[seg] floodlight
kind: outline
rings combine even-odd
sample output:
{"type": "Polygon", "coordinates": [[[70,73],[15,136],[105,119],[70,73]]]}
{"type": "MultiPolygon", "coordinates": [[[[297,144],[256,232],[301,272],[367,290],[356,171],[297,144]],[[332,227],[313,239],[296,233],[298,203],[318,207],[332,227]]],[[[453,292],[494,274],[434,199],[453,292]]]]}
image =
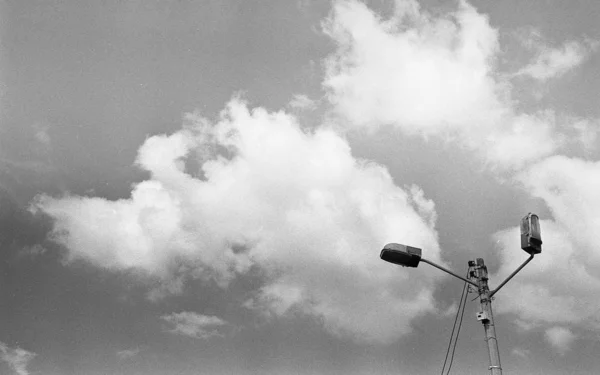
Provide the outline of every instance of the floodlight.
{"type": "Polygon", "coordinates": [[[540,229],[539,218],[536,214],[528,213],[521,221],[520,229],[521,233],[521,248],[525,251],[531,255],[537,254],[541,253],[541,248],[542,242],[540,229]]]}

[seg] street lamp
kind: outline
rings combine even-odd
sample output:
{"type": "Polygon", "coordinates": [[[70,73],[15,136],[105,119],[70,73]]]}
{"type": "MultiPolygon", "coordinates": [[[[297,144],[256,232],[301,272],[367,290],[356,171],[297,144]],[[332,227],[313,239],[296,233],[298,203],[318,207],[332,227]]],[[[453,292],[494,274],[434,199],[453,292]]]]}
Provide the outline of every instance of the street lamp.
{"type": "Polygon", "coordinates": [[[478,287],[478,284],[459,275],[454,272],[432,262],[426,259],[421,257],[422,249],[395,243],[390,243],[385,246],[380,255],[381,259],[404,267],[417,267],[420,261],[427,263],[466,282],[478,287]]]}
{"type": "Polygon", "coordinates": [[[414,247],[393,243],[386,244],[380,254],[381,259],[394,264],[415,268],[422,262],[427,263],[476,287],[478,291],[481,309],[477,314],[477,320],[481,321],[484,327],[490,362],[489,370],[492,375],[501,375],[502,372],[491,305],[492,297],[496,293],[526,265],[532,260],[535,254],[541,253],[541,246],[542,242],[539,221],[539,216],[530,213],[521,220],[520,230],[521,234],[521,248],[531,255],[493,291],[489,290],[487,268],[482,258],[478,258],[474,261],[468,261],[470,271],[467,279],[422,257],[422,249],[414,247]]]}
{"type": "Polygon", "coordinates": [[[380,255],[381,259],[386,261],[392,263],[406,267],[417,267],[421,258],[422,249],[394,243],[390,243],[385,246],[380,255]]]}

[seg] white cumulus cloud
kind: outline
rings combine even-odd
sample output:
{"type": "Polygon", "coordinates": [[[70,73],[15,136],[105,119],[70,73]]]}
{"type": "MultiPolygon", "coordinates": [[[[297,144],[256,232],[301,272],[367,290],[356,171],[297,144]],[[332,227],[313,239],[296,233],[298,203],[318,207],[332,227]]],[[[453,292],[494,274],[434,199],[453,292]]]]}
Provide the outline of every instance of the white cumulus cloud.
{"type": "Polygon", "coordinates": [[[17,375],[29,375],[29,371],[26,369],[29,363],[36,355],[36,354],[25,350],[18,347],[16,348],[12,348],[0,341],[0,360],[4,361],[14,372],[17,375]]]}
{"type": "Polygon", "coordinates": [[[485,16],[478,15],[471,6],[465,5],[452,17],[434,18],[421,11],[415,1],[397,1],[397,13],[390,20],[383,20],[363,3],[356,1],[336,1],[333,12],[324,29],[337,44],[337,51],[328,59],[327,74],[324,84],[329,91],[330,99],[339,111],[359,125],[393,124],[409,132],[424,133],[436,132],[441,129],[488,122],[500,106],[495,91],[495,83],[490,75],[491,60],[498,49],[497,31],[490,27],[485,16]]]}
{"type": "Polygon", "coordinates": [[[137,348],[133,349],[128,349],[120,351],[119,350],[116,354],[119,359],[123,360],[128,359],[134,357],[140,353],[141,349],[140,348],[137,348]]]}
{"type": "Polygon", "coordinates": [[[192,312],[183,311],[179,313],[174,313],[160,317],[172,326],[169,331],[172,333],[200,339],[207,339],[214,336],[219,336],[223,335],[219,332],[219,328],[228,324],[226,322],[215,316],[208,316],[192,312]]]}
{"type": "Polygon", "coordinates": [[[552,153],[562,145],[555,133],[555,118],[549,110],[523,114],[516,110],[511,96],[512,84],[497,71],[496,62],[500,50],[498,31],[490,26],[488,18],[466,2],[460,2],[457,10],[447,15],[435,16],[420,8],[415,0],[396,0],[396,11],[390,19],[383,19],[361,2],[349,0],[335,1],[333,12],[325,24],[325,32],[336,42],[337,50],[327,59],[327,72],[323,84],[336,113],[354,126],[372,129],[390,125],[409,135],[442,136],[457,139],[459,144],[474,150],[493,166],[514,169],[552,153]]]}
{"type": "Polygon", "coordinates": [[[521,358],[529,358],[531,354],[530,350],[518,347],[516,347],[511,350],[511,354],[521,358]]]}
{"type": "Polygon", "coordinates": [[[556,326],[549,329],[545,331],[545,336],[547,340],[556,350],[559,354],[563,355],[570,350],[572,344],[577,337],[568,329],[560,326],[556,326]]]}
{"type": "Polygon", "coordinates": [[[134,186],[130,198],[114,201],[70,195],[58,198],[41,195],[33,205],[55,219],[53,239],[68,248],[70,259],[82,259],[111,270],[139,270],[172,284],[174,270],[203,279],[212,279],[222,286],[252,267],[259,267],[265,275],[265,283],[244,306],[277,315],[295,311],[318,317],[331,332],[365,341],[388,342],[410,331],[411,319],[435,310],[432,294],[435,283],[442,275],[427,269],[410,275],[411,283],[407,285],[408,272],[378,259],[383,244],[401,239],[411,245],[424,248],[430,260],[441,262],[435,223],[435,208],[418,187],[398,187],[386,169],[374,163],[354,158],[346,141],[332,130],[321,128],[311,132],[303,130],[292,116],[283,112],[270,113],[261,108],[249,109],[245,103],[234,98],[215,123],[195,114],[189,115],[184,129],[173,134],[150,137],[139,150],[137,163],[151,174],[151,178],[134,186]],[[200,170],[190,170],[194,157],[199,160],[200,170]]]}
{"type": "Polygon", "coordinates": [[[572,41],[565,42],[562,46],[556,47],[552,47],[537,38],[536,42],[530,44],[533,49],[537,50],[537,54],[534,60],[528,65],[519,70],[516,75],[525,75],[540,81],[545,81],[552,78],[556,78],[561,76],[583,63],[588,56],[596,49],[597,43],[572,41]]]}
{"type": "Polygon", "coordinates": [[[583,147],[585,151],[589,153],[598,149],[598,146],[600,146],[599,138],[598,136],[600,132],[600,120],[579,119],[574,121],[573,127],[577,135],[576,137],[579,142],[583,147]]]}
{"type": "Polygon", "coordinates": [[[289,103],[288,105],[292,108],[299,109],[314,109],[316,105],[315,101],[311,99],[307,96],[303,94],[296,94],[289,103]]]}

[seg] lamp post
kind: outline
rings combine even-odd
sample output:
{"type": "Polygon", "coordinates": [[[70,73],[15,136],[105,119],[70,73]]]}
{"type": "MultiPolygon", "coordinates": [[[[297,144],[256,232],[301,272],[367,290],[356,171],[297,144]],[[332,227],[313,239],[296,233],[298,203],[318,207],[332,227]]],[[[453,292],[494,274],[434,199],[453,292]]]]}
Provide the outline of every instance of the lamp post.
{"type": "Polygon", "coordinates": [[[496,293],[526,265],[533,259],[534,255],[540,253],[542,243],[538,216],[529,212],[521,221],[521,248],[531,255],[495,289],[491,291],[488,286],[488,273],[483,258],[468,262],[469,270],[468,278],[462,277],[454,272],[423,258],[422,249],[394,243],[386,244],[380,255],[382,260],[406,267],[416,268],[420,262],[427,263],[447,273],[476,287],[478,292],[481,310],[477,314],[477,320],[481,321],[484,328],[489,357],[489,370],[492,375],[502,375],[499,352],[491,304],[492,296],[496,293]]]}

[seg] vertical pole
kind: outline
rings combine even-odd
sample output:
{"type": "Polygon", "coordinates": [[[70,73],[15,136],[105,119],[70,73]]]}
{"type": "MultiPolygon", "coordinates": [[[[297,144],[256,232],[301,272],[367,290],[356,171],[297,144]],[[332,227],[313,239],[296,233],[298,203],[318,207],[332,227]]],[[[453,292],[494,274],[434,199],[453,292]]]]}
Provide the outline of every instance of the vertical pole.
{"type": "Polygon", "coordinates": [[[487,269],[482,258],[477,258],[475,270],[475,275],[477,279],[481,310],[480,314],[478,314],[478,320],[481,320],[483,324],[485,332],[485,340],[487,344],[489,355],[489,369],[491,375],[502,375],[502,370],[500,362],[500,358],[493,317],[491,303],[490,291],[488,285],[488,278],[487,269]]]}

